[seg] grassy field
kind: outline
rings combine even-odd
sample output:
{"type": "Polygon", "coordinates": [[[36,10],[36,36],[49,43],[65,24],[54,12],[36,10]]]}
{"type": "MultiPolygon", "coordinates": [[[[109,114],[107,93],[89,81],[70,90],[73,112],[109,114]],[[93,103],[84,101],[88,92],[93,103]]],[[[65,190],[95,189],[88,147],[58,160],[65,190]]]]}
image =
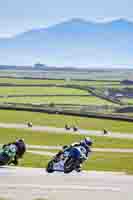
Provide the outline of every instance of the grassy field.
{"type": "Polygon", "coordinates": [[[8,102],[25,103],[39,103],[43,104],[44,103],[48,104],[52,102],[52,103],[59,104],[72,104],[89,105],[115,105],[114,103],[95,97],[91,96],[87,97],[80,97],[82,96],[77,97],[73,97],[69,96],[65,97],[59,96],[61,97],[55,96],[49,97],[45,96],[47,97],[23,97],[7,98],[2,98],[1,97],[0,102],[8,102]]]}
{"type": "Polygon", "coordinates": [[[55,69],[49,70],[46,69],[45,71],[40,69],[35,68],[37,69],[35,70],[27,70],[23,69],[19,70],[11,70],[9,69],[1,70],[1,76],[7,76],[11,75],[15,77],[40,77],[41,74],[41,77],[56,78],[65,78],[70,77],[68,78],[87,79],[106,80],[111,80],[109,81],[116,80],[122,80],[127,79],[132,72],[132,69],[113,69],[109,70],[105,69],[99,70],[92,68],[91,69],[91,70],[84,71],[86,70],[79,71],[71,70],[66,70],[62,69],[58,70],[55,69]]]}
{"type": "MultiPolygon", "coordinates": [[[[7,95],[13,95],[32,94],[50,94],[54,95],[59,94],[72,95],[70,94],[80,95],[91,94],[87,91],[86,91],[78,89],[67,88],[57,87],[41,87],[37,86],[39,87],[1,87],[0,90],[0,95],[6,96],[4,97],[6,98],[1,98],[0,101],[3,102],[8,102],[27,103],[50,103],[52,102],[57,103],[76,104],[86,104],[109,105],[114,105],[113,103],[96,97],[78,97],[80,98],[74,97],[44,97],[46,98],[40,97],[31,97],[33,98],[28,97],[10,98],[12,99],[7,98],[7,95]]],[[[117,86],[119,87],[120,86],[119,82],[115,82],[89,81],[69,81],[69,82],[61,80],[42,80],[12,79],[2,79],[1,77],[0,82],[3,83],[13,83],[32,84],[42,84],[40,83],[49,84],[67,84],[65,83],[83,85],[97,87],[97,90],[100,86],[101,90],[104,87],[108,87],[112,86],[113,87],[117,86]]]]}
{"type": "MultiPolygon", "coordinates": [[[[4,198],[0,198],[0,200],[7,200],[7,199],[4,198]]],[[[8,200],[9,200],[9,199],[8,200]]]]}
{"type": "MultiPolygon", "coordinates": [[[[109,171],[113,171],[126,172],[132,174],[133,174],[133,154],[129,153],[109,153],[103,152],[105,153],[99,152],[93,152],[89,160],[83,165],[83,169],[86,170],[109,171]]],[[[24,157],[25,158],[20,161],[20,166],[31,167],[45,168],[46,167],[48,162],[50,159],[50,157],[48,156],[36,155],[30,153],[26,153],[24,157]]]]}
{"type": "Polygon", "coordinates": [[[48,80],[44,79],[46,80],[34,79],[23,79],[7,78],[0,78],[0,83],[10,83],[14,84],[12,83],[17,84],[69,84],[67,83],[71,84],[86,85],[94,86],[95,85],[99,86],[106,85],[120,85],[120,82],[118,81],[110,81],[106,82],[102,81],[82,81],[78,80],[80,81],[68,80],[70,81],[66,80],[48,80]]]}
{"type": "MultiPolygon", "coordinates": [[[[27,121],[32,121],[33,125],[53,126],[58,127],[64,127],[66,123],[71,126],[75,125],[82,129],[95,130],[101,130],[106,129],[113,132],[129,133],[133,133],[133,127],[132,122],[127,122],[111,120],[89,118],[85,118],[69,116],[58,115],[39,113],[20,111],[12,111],[0,110],[0,122],[11,123],[27,123],[27,121]]],[[[0,101],[8,102],[27,103],[52,103],[83,104],[112,105],[114,104],[104,100],[96,97],[49,97],[32,97],[6,98],[7,95],[28,94],[50,94],[54,95],[59,94],[72,94],[79,95],[90,94],[89,92],[77,89],[66,88],[58,87],[0,87],[0,95],[4,95],[6,97],[0,99],[0,101]]],[[[15,140],[17,138],[24,138],[27,144],[38,145],[61,145],[70,144],[79,141],[85,137],[80,135],[62,134],[55,134],[44,132],[35,131],[19,129],[8,129],[0,128],[0,144],[15,140]]],[[[133,154],[129,153],[108,153],[96,152],[92,154],[90,160],[85,163],[83,168],[87,170],[94,170],[117,171],[122,171],[127,172],[133,174],[133,154]]],[[[30,84],[74,84],[90,86],[96,87],[103,93],[104,89],[101,88],[106,87],[124,87],[126,86],[121,86],[119,81],[114,82],[110,81],[109,82],[95,81],[80,81],[48,80],[38,80],[16,79],[11,79],[1,78],[0,83],[7,83],[30,84]]],[[[133,139],[116,139],[105,137],[96,137],[92,137],[94,143],[93,147],[102,148],[129,148],[133,149],[133,139]]],[[[20,163],[20,166],[35,167],[45,167],[50,158],[47,156],[35,155],[28,153],[26,154],[20,163]]],[[[55,150],[51,150],[51,152],[55,152],[55,150]]]]}
{"type": "Polygon", "coordinates": [[[122,102],[126,104],[127,106],[127,104],[132,105],[133,105],[133,98],[122,98],[121,101],[122,102]]]}
{"type": "Polygon", "coordinates": [[[57,87],[0,87],[0,95],[9,95],[13,94],[11,95],[24,94],[54,94],[52,95],[57,94],[76,94],[80,95],[85,94],[89,94],[89,92],[87,91],[82,90],[78,89],[69,88],[57,87]]]}
{"type": "MultiPolygon", "coordinates": [[[[18,138],[24,138],[26,143],[28,144],[35,145],[55,145],[64,145],[79,141],[85,137],[86,136],[81,135],[61,134],[55,134],[51,133],[34,131],[29,130],[7,129],[1,128],[0,131],[0,143],[2,144],[7,143],[7,142],[16,140],[18,138]]],[[[133,148],[133,139],[123,139],[109,138],[104,136],[98,137],[93,136],[92,138],[94,143],[93,147],[106,148],[133,148]]]]}
{"type": "Polygon", "coordinates": [[[4,83],[19,84],[63,84],[67,82],[64,80],[55,80],[57,79],[53,80],[49,80],[43,79],[45,80],[41,79],[43,80],[39,79],[22,79],[8,78],[0,78],[0,83],[4,83]]]}
{"type": "Polygon", "coordinates": [[[132,122],[128,122],[112,120],[101,119],[89,118],[77,117],[71,116],[57,115],[59,114],[54,115],[52,114],[38,113],[34,112],[18,111],[14,111],[0,110],[0,122],[13,123],[25,123],[28,121],[32,121],[33,125],[53,126],[58,127],[64,127],[66,123],[67,124],[71,126],[73,125],[77,125],[79,128],[91,130],[102,130],[105,128],[110,131],[116,132],[127,133],[133,133],[133,127],[132,122]]]}

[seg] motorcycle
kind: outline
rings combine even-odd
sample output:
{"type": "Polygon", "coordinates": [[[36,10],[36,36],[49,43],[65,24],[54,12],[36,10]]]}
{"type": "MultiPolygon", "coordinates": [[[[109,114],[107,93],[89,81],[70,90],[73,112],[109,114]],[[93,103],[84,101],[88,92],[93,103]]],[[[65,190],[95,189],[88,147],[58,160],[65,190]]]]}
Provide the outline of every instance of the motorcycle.
{"type": "Polygon", "coordinates": [[[15,145],[13,144],[9,145],[7,145],[3,148],[0,150],[0,166],[7,165],[9,165],[14,158],[15,158],[17,151],[17,149],[15,145]]]}
{"type": "Polygon", "coordinates": [[[74,170],[76,170],[78,173],[80,170],[79,171],[80,163],[84,161],[85,159],[86,161],[86,149],[83,147],[79,146],[77,147],[71,147],[70,149],[63,152],[62,153],[60,157],[59,157],[57,153],[57,157],[56,155],[51,161],[50,160],[47,166],[46,171],[49,173],[51,173],[55,171],[61,171],[65,173],[69,173],[73,171],[74,170]]]}
{"type": "Polygon", "coordinates": [[[33,122],[28,122],[27,125],[29,128],[33,126],[32,123],[33,122]]]}

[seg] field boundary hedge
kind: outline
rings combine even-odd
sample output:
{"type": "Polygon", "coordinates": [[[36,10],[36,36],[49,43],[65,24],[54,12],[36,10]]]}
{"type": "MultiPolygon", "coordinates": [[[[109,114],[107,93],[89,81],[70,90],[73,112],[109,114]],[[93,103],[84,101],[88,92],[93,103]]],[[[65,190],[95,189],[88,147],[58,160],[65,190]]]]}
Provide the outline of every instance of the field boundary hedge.
{"type": "Polygon", "coordinates": [[[77,97],[75,96],[80,97],[87,97],[91,96],[91,97],[94,95],[90,94],[82,94],[84,95],[80,94],[79,95],[77,94],[17,94],[19,95],[0,95],[0,98],[5,98],[5,97],[6,96],[6,98],[18,97],[56,97],[54,96],[61,97],[77,97]]]}
{"type": "Polygon", "coordinates": [[[26,111],[39,112],[51,114],[56,114],[67,115],[76,116],[85,117],[90,118],[88,117],[95,118],[108,119],[115,120],[119,120],[124,121],[133,122],[133,118],[131,117],[119,115],[106,114],[90,113],[84,113],[68,111],[63,111],[48,109],[44,108],[46,109],[35,107],[37,108],[29,107],[25,107],[9,105],[3,105],[5,104],[1,105],[0,104],[0,109],[11,110],[26,111]]]}

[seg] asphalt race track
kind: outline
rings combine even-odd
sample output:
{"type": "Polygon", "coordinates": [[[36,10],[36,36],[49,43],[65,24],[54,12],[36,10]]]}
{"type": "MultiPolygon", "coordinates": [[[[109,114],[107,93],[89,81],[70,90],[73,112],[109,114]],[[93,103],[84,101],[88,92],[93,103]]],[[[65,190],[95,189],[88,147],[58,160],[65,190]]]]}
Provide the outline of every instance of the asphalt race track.
{"type": "Polygon", "coordinates": [[[70,174],[67,174],[56,172],[57,173],[47,174],[44,169],[22,168],[8,167],[0,167],[0,197],[7,198],[13,200],[34,200],[38,198],[43,198],[47,200],[90,200],[88,199],[97,200],[133,200],[133,176],[129,176],[122,173],[97,172],[86,172],[78,173],[74,172],[70,174]]]}

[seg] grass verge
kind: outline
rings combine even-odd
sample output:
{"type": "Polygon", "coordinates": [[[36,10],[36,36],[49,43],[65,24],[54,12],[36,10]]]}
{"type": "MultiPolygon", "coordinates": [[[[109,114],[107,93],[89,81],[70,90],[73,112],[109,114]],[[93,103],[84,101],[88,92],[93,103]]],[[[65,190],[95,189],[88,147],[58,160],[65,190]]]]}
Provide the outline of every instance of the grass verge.
{"type": "MultiPolygon", "coordinates": [[[[15,129],[9,129],[1,128],[0,131],[0,142],[1,144],[6,143],[9,141],[17,140],[15,139],[18,138],[24,138],[27,144],[36,145],[64,145],[79,141],[85,137],[86,136],[80,135],[62,134],[57,134],[42,132],[40,132],[28,130],[19,129],[21,130],[15,129]]],[[[106,148],[133,148],[133,139],[127,139],[111,138],[104,136],[98,137],[94,136],[90,137],[93,139],[94,143],[93,147],[106,148]]]]}
{"type": "Polygon", "coordinates": [[[32,121],[33,125],[53,126],[56,127],[64,127],[66,123],[67,124],[71,126],[73,125],[77,125],[78,127],[82,129],[95,130],[103,130],[104,128],[110,131],[114,132],[129,133],[133,133],[133,129],[132,122],[128,122],[112,120],[103,119],[87,118],[70,116],[66,116],[55,114],[57,115],[32,112],[20,111],[16,111],[0,110],[0,122],[11,123],[25,123],[28,121],[32,121]]]}
{"type": "Polygon", "coordinates": [[[21,103],[34,103],[34,104],[36,103],[41,104],[45,103],[46,104],[50,104],[52,102],[55,104],[62,104],[62,102],[65,104],[71,104],[69,105],[73,104],[86,105],[112,105],[114,104],[110,102],[96,97],[90,96],[86,97],[80,96],[77,98],[78,97],[64,96],[66,97],[60,96],[61,97],[55,96],[48,97],[44,96],[46,97],[22,97],[6,98],[2,98],[1,97],[0,102],[4,102],[21,103]]]}
{"type": "Polygon", "coordinates": [[[0,87],[0,95],[6,95],[13,94],[11,95],[24,94],[82,94],[80,95],[84,94],[88,94],[88,91],[86,91],[78,89],[69,88],[59,87],[0,87]]]}
{"type": "Polygon", "coordinates": [[[8,200],[10,199],[0,198],[0,200],[8,200]]]}
{"type": "MultiPolygon", "coordinates": [[[[19,84],[65,84],[67,83],[68,85],[68,81],[55,79],[56,80],[51,80],[45,79],[47,80],[43,79],[44,80],[36,79],[24,79],[20,78],[22,79],[12,78],[0,78],[0,83],[9,83],[16,84],[14,83],[19,84]]],[[[83,81],[77,80],[79,81],[70,80],[69,83],[70,84],[86,85],[95,86],[102,86],[106,85],[108,86],[112,85],[113,86],[114,84],[119,86],[120,88],[121,84],[120,86],[120,81],[107,81],[109,82],[100,81],[96,80],[98,81],[83,81]]]]}
{"type": "MultiPolygon", "coordinates": [[[[111,153],[103,152],[105,153],[99,152],[94,152],[88,161],[84,163],[83,168],[84,170],[88,170],[107,171],[114,171],[125,172],[131,174],[133,174],[133,154],[127,153],[111,153]]],[[[23,159],[21,160],[20,165],[20,166],[29,167],[45,168],[48,162],[48,161],[52,158],[48,156],[36,155],[28,153],[27,152],[23,159]]]]}

